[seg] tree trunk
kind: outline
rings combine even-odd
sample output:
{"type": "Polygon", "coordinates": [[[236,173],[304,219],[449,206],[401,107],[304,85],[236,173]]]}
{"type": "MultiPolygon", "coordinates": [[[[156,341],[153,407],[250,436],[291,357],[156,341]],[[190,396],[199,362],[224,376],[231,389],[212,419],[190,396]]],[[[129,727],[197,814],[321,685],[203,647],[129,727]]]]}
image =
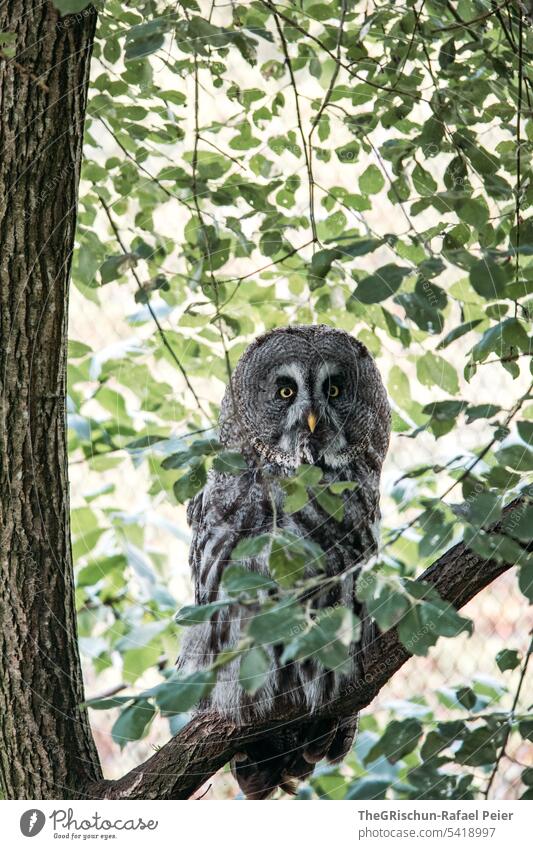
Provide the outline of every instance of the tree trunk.
{"type": "Polygon", "coordinates": [[[2,120],[0,175],[0,382],[1,398],[0,545],[1,573],[0,600],[2,665],[0,685],[0,757],[2,788],[7,798],[76,798],[88,781],[102,776],[85,709],[78,708],[84,697],[77,643],[70,537],[65,413],[68,283],[75,230],[77,198],[90,60],[97,13],[91,6],[80,14],[61,19],[50,1],[8,0],[0,5],[0,32],[16,33],[14,58],[0,48],[0,113],[2,120]]]}

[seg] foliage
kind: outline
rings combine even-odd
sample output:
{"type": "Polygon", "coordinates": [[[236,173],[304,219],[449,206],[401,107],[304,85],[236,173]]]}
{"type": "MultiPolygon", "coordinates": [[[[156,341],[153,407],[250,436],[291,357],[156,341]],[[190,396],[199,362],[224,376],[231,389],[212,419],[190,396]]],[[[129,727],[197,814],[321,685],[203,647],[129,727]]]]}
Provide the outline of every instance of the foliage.
{"type": "MultiPolygon", "coordinates": [[[[388,487],[382,550],[359,580],[358,592],[383,630],[398,625],[401,640],[414,654],[426,654],[438,637],[451,638],[472,625],[427,589],[420,594],[411,577],[462,536],[478,554],[517,562],[521,591],[531,600],[533,560],[522,544],[529,541],[533,512],[531,501],[496,535],[483,530],[529,479],[533,466],[529,320],[533,287],[532,83],[526,63],[533,50],[533,34],[517,3],[491,5],[481,0],[363,3],[349,0],[279,4],[264,0],[216,7],[201,0],[128,4],[112,0],[99,7],[72,283],[90,306],[103,309],[115,297],[125,304],[131,334],[120,343],[93,351],[89,337],[69,342],[69,411],[71,460],[102,476],[101,486],[72,511],[81,648],[98,675],[120,659],[124,683],[135,686],[113,728],[120,746],[145,734],[158,709],[175,724],[214,685],[216,668],[181,680],[172,670],[179,631],[172,619],[179,602],[169,590],[170,564],[147,544],[148,516],[128,514],[113,498],[115,475],[145,472],[152,515],[162,503],[181,505],[203,488],[210,467],[242,475],[243,459],[216,442],[213,385],[222,385],[250,339],[260,331],[292,322],[325,322],[357,334],[379,361],[393,406],[393,441],[409,445],[409,467],[388,487]],[[508,387],[509,405],[483,387],[491,384],[508,387]],[[439,461],[415,462],[426,445],[439,461]],[[144,687],[151,673],[160,683],[144,687]]],[[[385,730],[368,715],[349,763],[351,778],[337,768],[321,769],[302,792],[328,798],[474,798],[480,793],[507,739],[508,720],[517,735],[531,733],[523,717],[498,708],[506,686],[473,681],[438,697],[458,718],[442,723],[422,697],[393,709],[385,730]]],[[[267,667],[262,642],[282,642],[286,659],[317,655],[327,669],[342,664],[359,623],[345,610],[328,611],[317,618],[301,600],[306,581],[319,579],[323,553],[310,543],[273,532],[240,545],[224,578],[229,598],[256,611],[266,581],[243,570],[239,561],[269,549],[271,594],[240,645],[242,685],[252,694],[259,688],[267,667]]],[[[339,522],[349,486],[324,487],[319,470],[304,466],[284,484],[288,512],[298,511],[313,497],[339,522]]],[[[495,658],[504,680],[524,660],[511,646],[495,658]]],[[[218,607],[181,609],[179,629],[213,614],[218,607]]],[[[80,13],[88,3],[56,2],[62,14],[80,13]]]]}
{"type": "MultiPolygon", "coordinates": [[[[393,706],[399,718],[390,721],[384,732],[373,715],[363,716],[356,745],[347,760],[347,769],[323,766],[299,792],[301,798],[348,799],[454,799],[469,800],[481,797],[486,787],[486,780],[492,773],[507,732],[509,715],[498,707],[506,690],[496,681],[478,679],[471,682],[471,686],[446,689],[437,693],[438,702],[447,708],[453,718],[441,722],[423,696],[411,701],[398,702],[393,706]]],[[[515,714],[512,720],[514,730],[526,740],[525,731],[519,729],[525,718],[515,714]]],[[[525,768],[521,779],[526,787],[523,798],[530,798],[529,771],[525,768]]]]}

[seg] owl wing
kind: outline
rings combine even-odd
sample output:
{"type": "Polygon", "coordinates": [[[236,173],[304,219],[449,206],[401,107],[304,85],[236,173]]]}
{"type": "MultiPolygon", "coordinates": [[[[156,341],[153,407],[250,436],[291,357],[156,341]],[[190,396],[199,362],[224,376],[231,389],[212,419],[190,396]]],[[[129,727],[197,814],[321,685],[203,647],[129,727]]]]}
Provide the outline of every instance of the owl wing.
{"type": "MultiPolygon", "coordinates": [[[[195,587],[195,604],[202,605],[222,600],[226,597],[221,583],[225,568],[231,563],[231,555],[238,542],[246,536],[253,536],[266,527],[271,519],[270,507],[263,497],[263,491],[252,472],[235,475],[211,472],[206,487],[189,502],[187,515],[192,531],[189,559],[195,587]],[[267,512],[262,511],[266,502],[267,512]]],[[[235,604],[231,604],[214,613],[208,622],[186,628],[180,651],[178,667],[188,672],[210,665],[221,651],[236,646],[245,623],[242,617],[251,615],[235,604]]],[[[232,664],[221,670],[212,700],[220,709],[224,701],[229,700],[233,709],[238,696],[238,668],[232,664]]],[[[265,567],[257,558],[246,561],[247,569],[263,573],[265,567]]]]}
{"type": "MultiPolygon", "coordinates": [[[[189,555],[189,561],[195,585],[195,604],[204,604],[218,600],[221,580],[225,568],[231,561],[231,552],[244,536],[256,534],[256,524],[264,525],[264,517],[260,516],[258,509],[250,509],[251,491],[255,488],[252,474],[231,475],[220,473],[212,473],[205,488],[190,501],[187,510],[187,518],[192,530],[192,537],[189,555]]],[[[254,564],[250,563],[248,567],[254,571],[254,564]]]]}

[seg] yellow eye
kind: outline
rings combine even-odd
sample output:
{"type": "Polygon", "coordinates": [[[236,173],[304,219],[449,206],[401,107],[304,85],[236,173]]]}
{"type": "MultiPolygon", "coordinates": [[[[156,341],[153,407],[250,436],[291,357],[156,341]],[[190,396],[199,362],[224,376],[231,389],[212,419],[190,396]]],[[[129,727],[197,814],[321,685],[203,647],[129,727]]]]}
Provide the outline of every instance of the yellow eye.
{"type": "Polygon", "coordinates": [[[332,398],[337,398],[340,393],[340,387],[334,384],[331,384],[329,388],[329,397],[332,398]]]}
{"type": "Polygon", "coordinates": [[[286,400],[290,399],[295,394],[294,389],[288,386],[282,386],[278,391],[279,396],[283,399],[286,400]]]}

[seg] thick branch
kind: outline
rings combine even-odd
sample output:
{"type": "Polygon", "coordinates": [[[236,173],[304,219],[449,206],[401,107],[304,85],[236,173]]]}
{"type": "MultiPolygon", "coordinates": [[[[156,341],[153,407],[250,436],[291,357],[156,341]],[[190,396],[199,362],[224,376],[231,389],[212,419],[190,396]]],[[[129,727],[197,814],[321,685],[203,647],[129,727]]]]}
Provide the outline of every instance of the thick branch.
{"type": "MultiPolygon", "coordinates": [[[[259,727],[238,727],[232,722],[213,713],[200,714],[146,762],[115,782],[100,782],[89,788],[89,795],[96,798],[159,799],[186,799],[215,772],[229,761],[244,741],[259,737],[278,725],[301,720],[302,716],[293,708],[279,709],[279,722],[259,727]]],[[[443,599],[459,609],[513,565],[484,559],[460,543],[452,548],[427,569],[417,580],[432,583],[443,599]]],[[[360,680],[336,701],[329,704],[321,715],[350,716],[369,705],[381,689],[411,656],[399,640],[396,629],[382,634],[377,633],[364,650],[362,660],[364,672],[360,680]]],[[[506,507],[502,514],[508,528],[517,519],[527,503],[527,498],[519,498],[506,507]]],[[[502,523],[498,522],[490,530],[501,533],[502,523]]]]}

